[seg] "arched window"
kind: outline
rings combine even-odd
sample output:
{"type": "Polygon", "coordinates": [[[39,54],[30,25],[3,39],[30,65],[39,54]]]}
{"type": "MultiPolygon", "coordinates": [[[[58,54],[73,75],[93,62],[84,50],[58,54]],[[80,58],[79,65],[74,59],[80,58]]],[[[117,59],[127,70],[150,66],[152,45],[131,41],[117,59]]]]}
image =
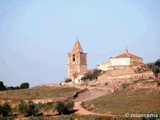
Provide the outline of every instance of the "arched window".
{"type": "Polygon", "coordinates": [[[75,55],[73,55],[73,61],[75,61],[75,55]]]}

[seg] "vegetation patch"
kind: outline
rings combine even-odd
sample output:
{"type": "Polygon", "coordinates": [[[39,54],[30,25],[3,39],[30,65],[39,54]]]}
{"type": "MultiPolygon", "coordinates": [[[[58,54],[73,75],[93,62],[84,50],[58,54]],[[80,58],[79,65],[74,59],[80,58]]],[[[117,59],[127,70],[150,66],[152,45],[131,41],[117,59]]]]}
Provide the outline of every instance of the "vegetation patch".
{"type": "Polygon", "coordinates": [[[160,96],[160,92],[157,92],[153,90],[152,91],[149,89],[139,89],[134,91],[123,89],[125,90],[115,92],[115,93],[110,94],[93,100],[90,102],[97,108],[98,108],[103,111],[110,111],[114,113],[122,114],[127,113],[147,113],[152,109],[159,113],[160,113],[160,96]]]}
{"type": "Polygon", "coordinates": [[[59,88],[51,87],[47,87],[44,86],[40,87],[36,87],[28,89],[12,90],[0,91],[0,99],[7,100],[25,100],[40,99],[50,98],[59,97],[66,97],[72,95],[74,95],[72,94],[78,90],[79,89],[72,87],[57,87],[59,88]]]}

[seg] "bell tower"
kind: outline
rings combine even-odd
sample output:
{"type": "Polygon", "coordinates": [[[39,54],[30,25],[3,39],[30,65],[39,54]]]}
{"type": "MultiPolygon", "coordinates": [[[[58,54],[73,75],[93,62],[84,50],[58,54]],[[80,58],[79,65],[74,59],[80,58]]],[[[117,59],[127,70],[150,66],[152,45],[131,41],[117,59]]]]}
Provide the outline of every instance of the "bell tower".
{"type": "Polygon", "coordinates": [[[71,51],[71,52],[68,53],[68,78],[72,79],[74,75],[79,73],[82,72],[86,72],[87,70],[87,53],[84,53],[82,48],[79,42],[78,38],[77,38],[75,43],[71,51]]]}

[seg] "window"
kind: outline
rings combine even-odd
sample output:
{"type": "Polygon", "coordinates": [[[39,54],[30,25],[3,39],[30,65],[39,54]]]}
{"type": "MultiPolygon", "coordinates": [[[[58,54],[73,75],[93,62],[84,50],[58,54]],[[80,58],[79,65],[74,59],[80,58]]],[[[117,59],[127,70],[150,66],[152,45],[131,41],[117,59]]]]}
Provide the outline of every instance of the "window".
{"type": "Polygon", "coordinates": [[[73,55],[73,61],[75,61],[75,55],[73,55]]]}

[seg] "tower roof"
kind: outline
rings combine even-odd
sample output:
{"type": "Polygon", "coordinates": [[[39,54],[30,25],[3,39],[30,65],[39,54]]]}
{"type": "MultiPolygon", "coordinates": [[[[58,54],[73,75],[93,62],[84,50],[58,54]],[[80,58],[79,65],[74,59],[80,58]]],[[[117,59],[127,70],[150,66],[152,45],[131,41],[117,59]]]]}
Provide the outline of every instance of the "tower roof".
{"type": "Polygon", "coordinates": [[[83,52],[83,50],[79,42],[78,38],[77,38],[75,43],[71,51],[73,53],[83,52]]]}

